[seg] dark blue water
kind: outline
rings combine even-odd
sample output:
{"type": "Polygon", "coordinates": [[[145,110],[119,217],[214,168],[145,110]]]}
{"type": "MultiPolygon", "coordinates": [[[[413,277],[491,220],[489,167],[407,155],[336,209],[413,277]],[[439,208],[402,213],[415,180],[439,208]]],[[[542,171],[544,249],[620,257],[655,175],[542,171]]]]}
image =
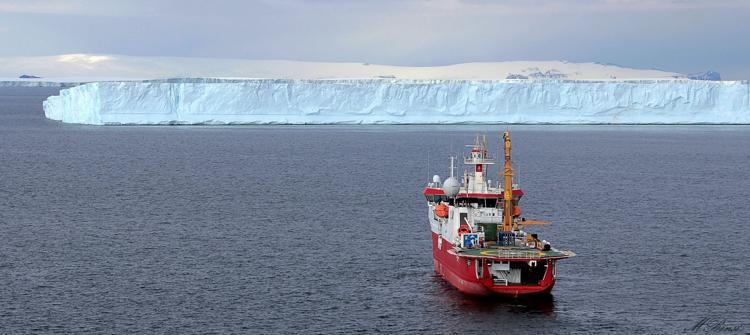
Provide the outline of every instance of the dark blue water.
{"type": "Polygon", "coordinates": [[[474,299],[457,293],[433,273],[425,204],[419,192],[431,174],[446,175],[449,152],[461,149],[478,131],[494,138],[507,127],[354,126],[310,127],[107,127],[68,125],[44,119],[40,101],[53,92],[47,89],[2,89],[0,99],[0,333],[370,333],[499,333],[683,333],[705,317],[742,327],[737,333],[750,332],[750,249],[750,127],[533,127],[511,126],[515,159],[526,195],[522,203],[526,216],[555,222],[535,230],[559,248],[575,250],[579,256],[561,263],[552,297],[518,301],[474,299]]]}

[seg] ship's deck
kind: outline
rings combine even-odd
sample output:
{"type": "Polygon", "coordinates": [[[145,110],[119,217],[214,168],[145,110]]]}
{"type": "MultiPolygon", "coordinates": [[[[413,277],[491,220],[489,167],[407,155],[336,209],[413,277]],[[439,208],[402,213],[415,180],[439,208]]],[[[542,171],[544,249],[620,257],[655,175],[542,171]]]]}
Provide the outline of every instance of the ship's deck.
{"type": "Polygon", "coordinates": [[[569,251],[562,251],[554,249],[543,251],[534,248],[523,246],[502,246],[504,247],[484,248],[462,249],[456,249],[456,254],[460,256],[471,257],[482,257],[510,259],[554,259],[573,257],[575,254],[569,251]]]}

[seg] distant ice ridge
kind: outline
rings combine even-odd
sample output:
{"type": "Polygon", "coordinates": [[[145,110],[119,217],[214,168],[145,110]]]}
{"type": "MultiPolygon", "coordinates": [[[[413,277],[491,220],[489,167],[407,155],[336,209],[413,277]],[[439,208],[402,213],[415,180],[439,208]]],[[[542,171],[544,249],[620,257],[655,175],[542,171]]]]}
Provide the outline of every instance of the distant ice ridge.
{"type": "Polygon", "coordinates": [[[52,88],[61,87],[70,87],[75,86],[81,84],[74,82],[56,82],[52,81],[30,80],[3,80],[0,77],[0,88],[7,87],[54,87],[52,88]]]}
{"type": "Polygon", "coordinates": [[[543,124],[692,124],[697,123],[750,124],[750,81],[642,80],[618,81],[532,80],[417,80],[393,79],[338,79],[332,80],[252,79],[236,80],[201,78],[122,82],[95,82],[61,90],[59,96],[49,97],[44,103],[45,117],[65,122],[96,125],[119,124],[427,124],[498,123],[543,124]]]}

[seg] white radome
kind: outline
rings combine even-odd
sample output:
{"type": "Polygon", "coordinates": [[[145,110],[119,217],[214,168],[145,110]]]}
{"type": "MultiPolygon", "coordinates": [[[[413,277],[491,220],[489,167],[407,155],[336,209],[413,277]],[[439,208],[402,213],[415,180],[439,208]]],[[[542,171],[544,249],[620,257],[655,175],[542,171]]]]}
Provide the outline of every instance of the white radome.
{"type": "Polygon", "coordinates": [[[453,197],[457,194],[458,194],[460,187],[460,185],[458,181],[455,177],[449,177],[444,181],[442,189],[447,197],[453,197]]]}

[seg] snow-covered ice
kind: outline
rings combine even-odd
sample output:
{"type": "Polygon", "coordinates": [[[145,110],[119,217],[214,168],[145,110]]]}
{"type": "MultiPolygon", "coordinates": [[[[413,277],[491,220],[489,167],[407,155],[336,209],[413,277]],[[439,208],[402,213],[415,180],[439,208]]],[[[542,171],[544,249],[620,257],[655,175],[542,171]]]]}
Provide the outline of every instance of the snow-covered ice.
{"type": "Polygon", "coordinates": [[[49,97],[44,103],[45,114],[48,118],[65,122],[97,125],[110,124],[265,124],[272,123],[295,124],[400,124],[428,123],[435,124],[487,123],[632,124],[750,123],[750,81],[642,80],[614,80],[592,81],[564,80],[422,80],[400,79],[348,79],[316,80],[266,79],[228,80],[207,78],[120,82],[95,82],[61,90],[59,96],[49,97]]]}
{"type": "Polygon", "coordinates": [[[317,62],[278,60],[256,60],[178,57],[138,57],[119,55],[87,54],[68,54],[63,55],[36,57],[0,57],[0,77],[16,78],[23,73],[40,77],[41,81],[71,81],[80,82],[122,80],[142,80],[179,77],[199,77],[289,79],[393,78],[426,80],[439,79],[494,80],[516,78],[553,78],[577,80],[616,79],[620,80],[645,79],[673,79],[688,78],[683,74],[661,70],[628,68],[612,64],[590,63],[577,63],[562,61],[517,61],[465,63],[440,66],[398,66],[363,63],[317,62]]]}

